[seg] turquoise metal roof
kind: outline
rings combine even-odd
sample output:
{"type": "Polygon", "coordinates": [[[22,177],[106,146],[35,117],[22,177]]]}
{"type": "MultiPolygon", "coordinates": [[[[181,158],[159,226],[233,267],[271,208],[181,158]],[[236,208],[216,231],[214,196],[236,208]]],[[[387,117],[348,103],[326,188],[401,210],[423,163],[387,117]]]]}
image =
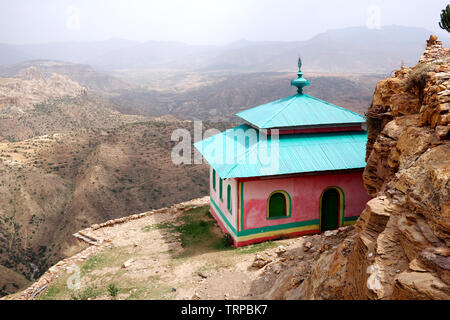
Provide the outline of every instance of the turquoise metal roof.
{"type": "Polygon", "coordinates": [[[365,123],[365,118],[359,114],[308,95],[307,94],[297,93],[297,94],[243,111],[235,115],[240,117],[249,123],[261,129],[295,127],[300,127],[342,125],[355,125],[365,123]]]}
{"type": "Polygon", "coordinates": [[[292,96],[275,101],[246,110],[235,114],[245,120],[252,125],[262,129],[279,128],[330,126],[334,126],[357,125],[365,122],[365,118],[359,114],[303,93],[303,87],[310,85],[309,81],[303,78],[303,74],[301,70],[302,62],[299,57],[298,62],[299,71],[297,74],[298,78],[291,81],[291,85],[297,87],[297,94],[292,96]]]}
{"type": "Polygon", "coordinates": [[[290,174],[363,168],[365,167],[365,152],[367,137],[367,131],[354,131],[327,133],[280,135],[278,140],[269,136],[265,137],[257,130],[246,124],[243,124],[194,144],[209,164],[214,168],[221,178],[254,177],[290,174]]]}

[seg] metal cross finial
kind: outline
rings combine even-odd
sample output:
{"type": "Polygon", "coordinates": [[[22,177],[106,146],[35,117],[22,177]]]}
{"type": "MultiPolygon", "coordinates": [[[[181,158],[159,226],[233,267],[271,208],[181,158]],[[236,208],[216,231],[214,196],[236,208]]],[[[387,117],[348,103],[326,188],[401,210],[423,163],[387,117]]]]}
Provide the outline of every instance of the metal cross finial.
{"type": "Polygon", "coordinates": [[[299,94],[303,94],[303,87],[307,86],[311,83],[309,81],[303,78],[303,74],[301,70],[302,65],[302,61],[300,57],[298,59],[298,64],[299,70],[297,74],[298,78],[296,79],[291,81],[291,85],[292,85],[298,88],[297,91],[299,94]]]}

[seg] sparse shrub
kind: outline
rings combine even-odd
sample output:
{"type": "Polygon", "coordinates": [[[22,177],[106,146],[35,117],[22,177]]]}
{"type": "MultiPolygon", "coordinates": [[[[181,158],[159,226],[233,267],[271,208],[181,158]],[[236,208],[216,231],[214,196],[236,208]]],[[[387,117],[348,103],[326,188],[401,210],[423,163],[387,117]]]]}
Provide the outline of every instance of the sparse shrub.
{"type": "Polygon", "coordinates": [[[224,247],[231,247],[233,244],[233,240],[231,236],[228,233],[224,235],[221,240],[224,247]]]}
{"type": "Polygon", "coordinates": [[[380,132],[382,123],[381,119],[374,118],[369,116],[368,113],[365,113],[366,122],[368,131],[371,132],[380,132]]]}
{"type": "Polygon", "coordinates": [[[427,79],[427,73],[433,71],[437,64],[429,63],[423,63],[425,64],[420,64],[412,68],[408,74],[406,78],[406,90],[411,91],[416,91],[419,97],[420,104],[423,100],[423,91],[426,85],[427,79]]]}
{"type": "Polygon", "coordinates": [[[205,216],[211,219],[215,219],[214,218],[211,213],[210,210],[206,210],[208,211],[205,211],[205,216]]]}
{"type": "Polygon", "coordinates": [[[181,243],[183,247],[191,246],[202,242],[206,239],[210,238],[211,234],[210,228],[212,224],[201,220],[202,221],[187,221],[182,225],[175,227],[175,230],[181,234],[180,239],[181,237],[181,243]]]}
{"type": "Polygon", "coordinates": [[[87,287],[87,288],[80,292],[74,293],[71,295],[71,299],[74,300],[87,300],[90,298],[96,298],[98,294],[98,292],[96,289],[95,291],[93,287],[87,287]]]}
{"type": "Polygon", "coordinates": [[[117,297],[119,290],[115,284],[116,283],[110,283],[108,286],[108,293],[111,297],[115,299],[117,297]]]}
{"type": "Polygon", "coordinates": [[[89,258],[86,262],[81,268],[82,273],[85,274],[91,272],[100,266],[105,261],[105,257],[103,254],[99,254],[89,258]]]}
{"type": "Polygon", "coordinates": [[[450,5],[447,5],[445,9],[443,9],[440,16],[441,18],[439,24],[440,27],[448,32],[450,32],[450,5]]]}

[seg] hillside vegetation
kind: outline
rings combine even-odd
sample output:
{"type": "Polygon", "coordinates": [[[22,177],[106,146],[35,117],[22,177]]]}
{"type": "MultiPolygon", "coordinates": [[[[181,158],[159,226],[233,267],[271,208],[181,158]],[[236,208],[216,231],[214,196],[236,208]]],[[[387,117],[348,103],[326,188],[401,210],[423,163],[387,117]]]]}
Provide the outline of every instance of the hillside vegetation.
{"type": "MultiPolygon", "coordinates": [[[[170,141],[174,129],[185,128],[192,132],[194,125],[190,122],[179,122],[173,117],[163,117],[153,120],[148,117],[122,114],[114,109],[114,105],[107,96],[92,92],[67,76],[52,72],[43,72],[33,65],[16,72],[13,78],[0,78],[0,263],[5,271],[0,279],[0,288],[3,294],[12,292],[24,284],[21,277],[33,280],[56,261],[78,250],[72,234],[84,226],[122,215],[157,208],[206,194],[208,170],[205,165],[175,166],[170,159],[170,152],[175,142],[170,141]],[[11,283],[11,274],[17,274],[16,280],[11,283]]],[[[216,128],[223,130],[227,124],[214,124],[216,128]]]]}
{"type": "MultiPolygon", "coordinates": [[[[193,133],[193,124],[188,122],[154,121],[131,124],[108,130],[92,129],[44,136],[18,142],[0,144],[0,195],[0,264],[33,279],[47,269],[52,263],[77,250],[72,233],[91,224],[137,212],[146,211],[208,194],[208,169],[206,165],[175,165],[170,161],[171,150],[175,142],[171,142],[171,133],[178,128],[184,128],[193,133]]],[[[215,126],[220,130],[225,129],[225,125],[215,126]]],[[[212,126],[205,125],[205,129],[212,126]]]]}

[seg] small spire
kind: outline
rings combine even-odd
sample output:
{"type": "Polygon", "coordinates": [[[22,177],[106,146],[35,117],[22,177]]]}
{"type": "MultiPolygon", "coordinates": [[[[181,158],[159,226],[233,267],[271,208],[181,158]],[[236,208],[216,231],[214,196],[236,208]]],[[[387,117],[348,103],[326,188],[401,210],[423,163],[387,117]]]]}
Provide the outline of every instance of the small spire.
{"type": "Polygon", "coordinates": [[[291,81],[291,85],[296,87],[298,88],[297,91],[300,95],[301,94],[303,93],[303,87],[311,85],[310,84],[309,80],[303,79],[303,73],[301,72],[302,62],[300,57],[299,56],[298,61],[299,72],[297,73],[298,77],[297,79],[291,81]]]}

